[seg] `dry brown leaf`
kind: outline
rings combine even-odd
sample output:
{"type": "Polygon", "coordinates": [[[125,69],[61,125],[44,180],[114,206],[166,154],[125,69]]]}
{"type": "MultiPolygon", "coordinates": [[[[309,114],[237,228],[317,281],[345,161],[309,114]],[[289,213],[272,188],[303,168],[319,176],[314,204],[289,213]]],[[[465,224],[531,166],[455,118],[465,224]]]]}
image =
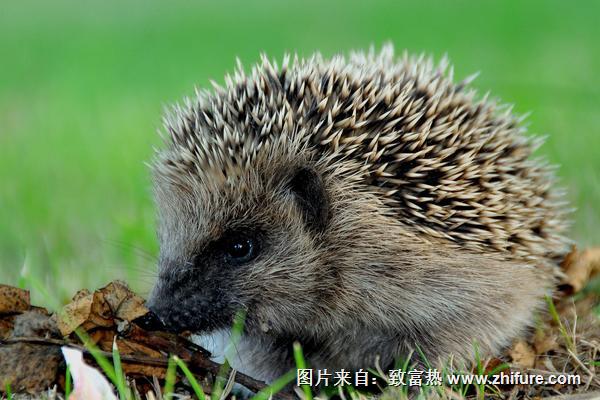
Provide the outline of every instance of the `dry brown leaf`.
{"type": "Polygon", "coordinates": [[[63,336],[69,336],[74,330],[80,326],[86,321],[90,314],[93,300],[93,294],[89,294],[84,296],[75,296],[76,300],[66,305],[61,312],[59,317],[58,315],[56,321],[60,331],[63,336]]]}
{"type": "Polygon", "coordinates": [[[542,331],[541,330],[536,332],[533,338],[533,345],[537,354],[543,354],[553,350],[556,350],[560,347],[556,339],[556,336],[551,334],[550,332],[542,331]]]}
{"type": "Polygon", "coordinates": [[[82,328],[88,331],[100,327],[108,328],[114,326],[115,324],[112,311],[109,305],[106,301],[102,292],[96,290],[93,294],[93,299],[90,313],[86,321],[82,324],[82,328]]]}
{"type": "Polygon", "coordinates": [[[73,302],[78,300],[91,294],[91,292],[87,289],[81,289],[74,295],[71,301],[73,302]]]}
{"type": "Polygon", "coordinates": [[[88,332],[89,337],[91,341],[99,347],[102,351],[112,352],[112,347],[114,338],[116,334],[113,330],[109,329],[97,329],[92,332],[88,332]]]}
{"type": "Polygon", "coordinates": [[[131,291],[123,282],[116,281],[92,293],[86,290],[78,292],[74,297],[73,301],[64,307],[58,319],[59,329],[64,336],[70,335],[73,331],[79,327],[87,331],[93,330],[97,328],[110,328],[116,325],[115,319],[126,321],[131,321],[148,313],[148,309],[144,305],[144,300],[131,291]]]}
{"type": "Polygon", "coordinates": [[[148,313],[149,310],[145,307],[145,301],[140,297],[131,291],[125,283],[120,281],[115,281],[100,290],[111,309],[114,318],[125,321],[131,321],[148,313]]]}
{"type": "Polygon", "coordinates": [[[29,310],[30,306],[30,295],[29,291],[6,285],[0,284],[0,314],[4,314],[17,313],[29,310]]]}
{"type": "Polygon", "coordinates": [[[593,276],[600,272],[600,247],[592,248],[579,252],[574,246],[572,250],[566,257],[561,266],[565,276],[563,280],[563,287],[567,288],[569,293],[576,293],[580,291],[593,276]]]}
{"type": "Polygon", "coordinates": [[[131,355],[152,357],[159,359],[164,356],[158,351],[149,347],[131,340],[118,338],[117,341],[117,346],[121,354],[126,354],[131,355]]]}
{"type": "Polygon", "coordinates": [[[16,393],[25,392],[32,394],[40,393],[53,385],[56,380],[62,357],[60,353],[60,348],[51,346],[40,345],[21,343],[16,343],[0,346],[0,381],[5,385],[10,385],[12,391],[16,393]]]}
{"type": "Polygon", "coordinates": [[[123,361],[122,366],[123,372],[130,377],[151,377],[155,376],[160,379],[164,379],[166,372],[166,368],[148,365],[132,363],[124,362],[123,361]]]}
{"type": "Polygon", "coordinates": [[[89,294],[82,296],[76,296],[76,300],[66,305],[60,313],[57,319],[57,323],[62,335],[67,336],[74,332],[77,328],[81,327],[85,330],[89,330],[98,327],[111,327],[114,323],[110,315],[110,309],[105,302],[101,293],[95,292],[93,294],[89,294]]]}
{"type": "Polygon", "coordinates": [[[10,317],[5,317],[1,319],[0,320],[0,340],[5,339],[9,337],[13,329],[14,325],[14,316],[8,316],[10,317]]]}
{"type": "MultiPolygon", "coordinates": [[[[22,343],[13,343],[0,346],[0,383],[9,384],[14,392],[26,392],[32,394],[38,393],[52,386],[56,380],[60,363],[62,359],[59,348],[55,346],[47,346],[42,344],[22,343]]],[[[21,314],[14,318],[14,325],[10,336],[11,340],[17,337],[31,337],[48,338],[56,334],[56,328],[49,317],[37,310],[21,314]]]]}
{"type": "Polygon", "coordinates": [[[144,344],[135,341],[135,339],[131,340],[130,338],[123,338],[118,336],[114,329],[98,329],[88,334],[89,338],[102,350],[108,352],[113,352],[113,343],[116,336],[116,341],[119,352],[122,355],[130,355],[152,357],[157,358],[161,358],[165,357],[162,353],[144,344]]]}
{"type": "Polygon", "coordinates": [[[518,340],[520,341],[515,342],[509,352],[510,357],[512,358],[513,364],[521,368],[525,369],[532,368],[535,364],[536,355],[533,348],[523,340],[518,340]]]}

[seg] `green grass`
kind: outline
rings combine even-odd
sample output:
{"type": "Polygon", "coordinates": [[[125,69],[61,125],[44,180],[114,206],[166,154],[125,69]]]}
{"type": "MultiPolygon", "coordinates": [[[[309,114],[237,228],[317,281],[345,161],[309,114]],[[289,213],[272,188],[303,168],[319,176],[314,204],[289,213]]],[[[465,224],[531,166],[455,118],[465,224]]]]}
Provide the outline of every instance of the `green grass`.
{"type": "Polygon", "coordinates": [[[165,378],[165,386],[163,391],[163,395],[165,399],[173,398],[175,382],[176,380],[176,364],[173,356],[169,356],[168,365],[165,378]]]}
{"type": "Polygon", "coordinates": [[[10,384],[7,383],[5,386],[5,391],[7,398],[8,399],[12,399],[12,392],[10,384]]]}
{"type": "Polygon", "coordinates": [[[545,299],[548,306],[548,309],[555,323],[558,325],[561,336],[565,342],[568,351],[575,353],[576,351],[575,343],[567,331],[567,330],[562,322],[551,297],[546,295],[545,299]]]}
{"type": "Polygon", "coordinates": [[[193,374],[182,360],[176,356],[172,356],[173,359],[177,366],[184,374],[190,385],[193,390],[193,392],[199,400],[205,400],[206,397],[204,392],[200,385],[193,374]]]}
{"type": "MultiPolygon", "coordinates": [[[[151,157],[152,147],[160,143],[155,131],[159,128],[162,106],[192,93],[194,85],[205,86],[211,78],[221,82],[224,72],[232,70],[237,55],[247,65],[256,61],[261,50],[279,59],[287,49],[307,55],[318,49],[326,55],[393,41],[397,49],[430,53],[439,59],[446,52],[453,62],[458,79],[481,70],[475,86],[515,105],[517,113],[533,112],[528,121],[532,132],[550,135],[540,153],[562,166],[559,173],[577,210],[572,236],[582,244],[600,244],[600,112],[600,89],[599,2],[519,1],[495,2],[438,1],[326,2],[255,2],[127,1],[88,2],[27,0],[3,2],[0,15],[0,283],[16,284],[22,272],[36,276],[50,294],[62,302],[81,287],[96,287],[114,278],[125,278],[135,291],[147,292],[153,280],[157,250],[149,175],[144,162],[151,157]]],[[[34,290],[33,302],[43,299],[34,290]]]]}
{"type": "Polygon", "coordinates": [[[70,366],[66,365],[65,378],[65,384],[64,395],[65,399],[68,399],[72,391],[72,377],[70,369],[70,366]]]}
{"type": "MultiPolygon", "coordinates": [[[[120,354],[117,344],[116,337],[113,339],[112,360],[113,358],[114,375],[115,379],[113,382],[117,388],[118,393],[120,399],[126,400],[132,398],[131,393],[127,386],[127,381],[125,376],[123,372],[120,354]]],[[[170,371],[174,368],[174,364],[170,358],[167,371],[167,379],[169,376],[170,371]]],[[[165,393],[171,393],[169,392],[165,390],[165,393]]]]}
{"type": "Polygon", "coordinates": [[[267,387],[258,392],[255,396],[252,397],[252,400],[267,400],[272,399],[274,395],[281,391],[289,384],[295,381],[297,374],[296,370],[291,370],[287,372],[287,373],[276,379],[267,387]]]}
{"type": "MultiPolygon", "coordinates": [[[[307,369],[307,364],[304,357],[302,348],[300,343],[294,341],[293,348],[293,354],[297,369],[307,369]]],[[[311,387],[308,385],[300,385],[301,389],[304,394],[304,399],[309,400],[313,399],[311,387]]]]}

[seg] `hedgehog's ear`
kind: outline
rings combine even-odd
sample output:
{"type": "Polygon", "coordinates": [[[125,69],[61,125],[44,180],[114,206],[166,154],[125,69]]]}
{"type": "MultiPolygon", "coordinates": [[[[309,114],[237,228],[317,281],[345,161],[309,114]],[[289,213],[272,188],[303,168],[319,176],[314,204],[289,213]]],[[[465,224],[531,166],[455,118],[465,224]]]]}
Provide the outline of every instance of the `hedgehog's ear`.
{"type": "Polygon", "coordinates": [[[322,179],[313,169],[303,168],[295,171],[295,172],[288,184],[289,189],[295,196],[299,206],[303,214],[305,224],[312,230],[319,232],[323,231],[327,224],[329,216],[329,207],[327,195],[322,179]]]}

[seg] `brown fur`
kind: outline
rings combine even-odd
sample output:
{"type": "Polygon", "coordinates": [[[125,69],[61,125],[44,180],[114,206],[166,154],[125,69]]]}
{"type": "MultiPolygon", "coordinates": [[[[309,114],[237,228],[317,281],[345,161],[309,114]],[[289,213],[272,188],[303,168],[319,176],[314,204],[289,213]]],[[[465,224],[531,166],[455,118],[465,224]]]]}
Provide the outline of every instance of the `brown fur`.
{"type": "Polygon", "coordinates": [[[248,313],[239,352],[246,369],[269,380],[293,366],[290,346],[295,339],[302,343],[311,367],[356,369],[372,367],[377,357],[384,368],[419,347],[430,361],[444,360],[452,354],[462,359],[472,357],[475,342],[483,354],[495,353],[528,326],[541,299],[553,284],[553,257],[565,251],[564,210],[552,176],[540,162],[528,159],[535,146],[510,113],[498,114],[492,101],[476,102],[464,83],[457,85],[426,59],[394,60],[388,48],[380,56],[355,54],[348,63],[340,56],[325,62],[319,56],[279,69],[266,61],[247,78],[239,71],[226,88],[201,94],[167,119],[170,146],[159,153],[155,166],[155,192],[159,211],[160,275],[149,304],[168,325],[204,333],[227,327],[238,308],[248,313]],[[260,229],[261,250],[257,258],[244,265],[229,266],[213,248],[230,230],[260,229]],[[314,172],[323,198],[306,200],[290,189],[290,180],[303,168],[314,172]],[[307,219],[317,208],[312,201],[327,205],[322,224],[311,225],[307,219]]]}

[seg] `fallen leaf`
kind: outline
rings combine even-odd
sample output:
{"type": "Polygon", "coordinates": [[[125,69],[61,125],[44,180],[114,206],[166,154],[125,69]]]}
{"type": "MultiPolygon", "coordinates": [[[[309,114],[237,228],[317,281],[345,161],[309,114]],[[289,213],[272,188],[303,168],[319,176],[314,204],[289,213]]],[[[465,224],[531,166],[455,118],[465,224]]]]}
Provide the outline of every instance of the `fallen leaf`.
{"type": "Polygon", "coordinates": [[[62,335],[67,336],[74,332],[77,328],[82,327],[85,331],[98,327],[109,327],[115,325],[111,317],[110,309],[104,300],[103,295],[97,291],[93,293],[81,296],[76,296],[75,300],[65,306],[58,315],[57,323],[62,335]]]}
{"type": "Polygon", "coordinates": [[[127,376],[136,377],[152,377],[156,376],[157,378],[162,379],[166,376],[166,368],[157,366],[147,365],[135,363],[122,362],[122,367],[123,371],[127,376]]]}
{"type": "Polygon", "coordinates": [[[67,336],[69,335],[86,321],[90,314],[93,300],[93,294],[86,294],[88,295],[76,297],[76,300],[66,305],[60,313],[57,319],[57,324],[63,336],[67,336]]]}
{"type": "Polygon", "coordinates": [[[14,343],[0,346],[0,383],[10,386],[13,392],[18,393],[26,392],[31,394],[35,394],[45,390],[53,385],[56,380],[61,358],[58,348],[51,346],[22,343],[14,343]]]}
{"type": "Polygon", "coordinates": [[[87,289],[80,289],[72,298],[72,302],[75,301],[76,301],[91,294],[91,292],[87,289]]]}
{"type": "Polygon", "coordinates": [[[148,313],[148,309],[145,307],[143,299],[131,291],[125,283],[119,281],[115,281],[104,287],[91,293],[86,290],[82,290],[75,295],[72,302],[66,305],[61,312],[57,322],[62,335],[67,336],[80,327],[87,331],[93,330],[97,328],[110,328],[116,325],[116,320],[125,321],[131,321],[148,313]]]}
{"type": "Polygon", "coordinates": [[[562,287],[566,289],[566,292],[570,294],[579,292],[593,276],[600,272],[600,247],[592,248],[579,252],[574,246],[572,250],[566,257],[561,265],[561,267],[565,275],[562,282],[562,287]]]}
{"type": "Polygon", "coordinates": [[[89,337],[92,342],[97,345],[100,349],[104,351],[111,352],[112,350],[112,345],[116,334],[113,330],[109,329],[97,329],[92,332],[88,332],[89,337]]]}
{"type": "Polygon", "coordinates": [[[521,368],[525,369],[532,368],[535,364],[536,355],[532,347],[523,340],[518,340],[512,347],[509,352],[510,357],[512,358],[513,364],[521,368]]]}
{"type": "MultiPolygon", "coordinates": [[[[26,392],[32,394],[38,393],[52,386],[56,380],[61,359],[58,348],[41,344],[25,343],[11,343],[0,346],[0,384],[9,384],[14,392],[26,392]]],[[[13,328],[10,334],[11,339],[22,337],[32,337],[45,338],[54,336],[57,332],[55,327],[49,316],[43,314],[38,310],[22,313],[14,319],[13,328]]]]}
{"type": "Polygon", "coordinates": [[[145,303],[144,299],[140,297],[130,290],[128,286],[123,282],[119,281],[115,281],[100,290],[111,309],[114,318],[125,321],[131,321],[148,313],[149,310],[145,307],[145,303]]]}
{"type": "Polygon", "coordinates": [[[93,299],[90,312],[86,321],[82,324],[82,328],[87,331],[99,327],[103,327],[107,328],[115,326],[115,322],[113,317],[113,313],[110,306],[106,301],[102,292],[99,289],[92,294],[93,299]]]}
{"type": "Polygon", "coordinates": [[[156,350],[144,345],[131,340],[118,338],[117,341],[118,346],[122,354],[151,357],[153,358],[160,359],[164,355],[162,353],[156,350]]]}
{"type": "Polygon", "coordinates": [[[6,285],[0,284],[0,314],[18,313],[29,310],[30,306],[30,295],[29,291],[6,285]]]}
{"type": "Polygon", "coordinates": [[[533,338],[533,345],[537,354],[543,354],[553,350],[556,350],[560,347],[556,339],[555,335],[550,334],[547,332],[541,331],[537,331],[533,338]]]}
{"type": "Polygon", "coordinates": [[[10,336],[14,326],[14,316],[11,316],[0,319],[0,340],[8,338],[10,336]]]}
{"type": "Polygon", "coordinates": [[[14,319],[13,329],[10,337],[27,337],[50,338],[60,338],[60,333],[55,322],[48,314],[41,313],[37,310],[32,310],[18,315],[14,319]]]}

